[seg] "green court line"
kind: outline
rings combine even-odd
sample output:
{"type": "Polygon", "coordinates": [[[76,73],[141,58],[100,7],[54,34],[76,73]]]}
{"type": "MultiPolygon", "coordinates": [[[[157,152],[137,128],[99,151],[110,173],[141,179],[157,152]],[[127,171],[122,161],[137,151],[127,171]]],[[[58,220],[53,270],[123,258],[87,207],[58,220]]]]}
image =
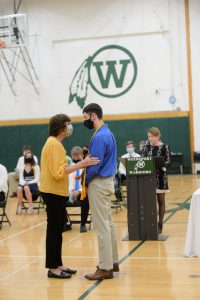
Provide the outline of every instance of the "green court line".
{"type": "MultiPolygon", "coordinates": [[[[87,291],[83,293],[77,300],[81,300],[86,298],[99,284],[100,286],[100,283],[104,280],[98,280],[87,290],[85,290],[87,291]]],[[[125,260],[133,254],[145,241],[142,241],[140,242],[125,256],[120,260],[119,261],[119,265],[125,260]]]]}
{"type": "MultiPolygon", "coordinates": [[[[94,284],[83,293],[77,300],[82,300],[86,298],[93,290],[103,282],[103,280],[97,280],[94,284]]],[[[126,255],[121,259],[119,261],[119,265],[127,259],[138,249],[144,244],[146,240],[142,240],[144,241],[141,241],[126,255]]],[[[177,208],[165,219],[163,223],[165,223],[178,211],[180,211],[180,208],[177,208]]],[[[190,196],[181,204],[183,204],[190,200],[192,196],[190,196]]]]}

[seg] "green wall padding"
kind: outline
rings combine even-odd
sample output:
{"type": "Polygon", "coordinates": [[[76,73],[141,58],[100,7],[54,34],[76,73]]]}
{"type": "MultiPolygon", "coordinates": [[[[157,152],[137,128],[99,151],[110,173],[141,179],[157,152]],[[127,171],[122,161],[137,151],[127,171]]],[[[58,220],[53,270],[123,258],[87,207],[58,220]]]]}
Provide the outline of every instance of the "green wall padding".
{"type": "MultiPolygon", "coordinates": [[[[177,153],[182,152],[184,157],[183,167],[184,173],[191,173],[190,152],[189,123],[189,117],[178,117],[176,118],[159,118],[153,119],[131,120],[107,121],[109,127],[113,132],[116,138],[118,149],[118,157],[125,153],[125,145],[127,140],[133,140],[138,145],[139,141],[147,138],[147,132],[148,128],[155,126],[161,130],[163,141],[168,144],[173,152],[177,153]]],[[[40,159],[41,150],[48,136],[48,124],[39,124],[37,125],[28,125],[6,126],[0,127],[0,162],[7,167],[8,171],[12,171],[16,166],[18,157],[22,155],[21,151],[23,144],[29,144],[32,148],[35,155],[40,159]]],[[[72,136],[64,140],[64,145],[67,150],[67,153],[70,154],[71,148],[76,145],[82,146],[89,143],[92,132],[85,128],[82,123],[74,123],[74,132],[72,136]]],[[[169,170],[170,173],[179,173],[179,168],[173,170],[169,170]]]]}

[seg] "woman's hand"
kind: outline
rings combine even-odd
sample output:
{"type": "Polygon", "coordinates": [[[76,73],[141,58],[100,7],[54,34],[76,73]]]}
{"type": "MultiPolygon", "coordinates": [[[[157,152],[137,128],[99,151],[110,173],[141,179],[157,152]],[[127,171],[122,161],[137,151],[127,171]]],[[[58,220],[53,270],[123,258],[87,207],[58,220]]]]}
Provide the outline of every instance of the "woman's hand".
{"type": "Polygon", "coordinates": [[[73,200],[77,200],[80,194],[80,192],[78,191],[74,191],[72,196],[73,200]]]}
{"type": "Polygon", "coordinates": [[[85,159],[80,162],[83,168],[84,167],[85,167],[98,164],[100,161],[97,157],[90,157],[90,155],[88,155],[85,159]]]}

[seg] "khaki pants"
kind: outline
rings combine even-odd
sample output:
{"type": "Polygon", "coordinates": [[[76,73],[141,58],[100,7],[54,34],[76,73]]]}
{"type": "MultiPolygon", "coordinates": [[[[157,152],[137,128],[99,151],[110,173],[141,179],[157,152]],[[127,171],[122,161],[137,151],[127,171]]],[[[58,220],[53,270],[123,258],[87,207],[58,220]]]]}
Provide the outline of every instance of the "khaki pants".
{"type": "Polygon", "coordinates": [[[17,173],[15,172],[10,172],[9,174],[8,172],[8,176],[9,190],[9,195],[13,195],[11,194],[16,193],[18,184],[18,180],[19,178],[17,173]]]}
{"type": "Polygon", "coordinates": [[[89,202],[91,210],[91,214],[93,225],[98,237],[99,262],[99,269],[109,270],[113,268],[113,263],[118,263],[118,257],[116,236],[115,229],[111,214],[111,196],[114,192],[114,183],[112,177],[104,178],[100,177],[96,177],[89,183],[88,190],[89,202]]]}

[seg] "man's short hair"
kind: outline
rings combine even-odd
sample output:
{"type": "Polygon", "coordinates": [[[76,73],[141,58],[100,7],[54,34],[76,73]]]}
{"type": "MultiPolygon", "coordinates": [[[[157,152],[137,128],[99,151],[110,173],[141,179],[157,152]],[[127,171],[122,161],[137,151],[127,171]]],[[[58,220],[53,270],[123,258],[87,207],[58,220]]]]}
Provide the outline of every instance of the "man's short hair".
{"type": "Polygon", "coordinates": [[[67,115],[63,114],[58,114],[52,117],[51,118],[49,124],[49,136],[53,136],[56,137],[64,130],[66,126],[65,125],[66,122],[71,122],[71,120],[67,115]]]}
{"type": "Polygon", "coordinates": [[[132,140],[128,140],[130,141],[127,141],[126,146],[131,145],[131,144],[135,146],[135,144],[132,140]]]}
{"type": "Polygon", "coordinates": [[[81,147],[77,146],[76,146],[72,148],[71,152],[71,156],[76,155],[83,155],[83,149],[81,147]]]}
{"type": "Polygon", "coordinates": [[[84,107],[83,112],[84,113],[86,113],[90,115],[93,113],[95,113],[99,119],[102,119],[103,115],[103,112],[101,106],[95,103],[92,103],[88,104],[88,105],[84,107]]]}
{"type": "Polygon", "coordinates": [[[23,145],[22,149],[23,153],[24,151],[28,151],[28,149],[31,153],[32,150],[30,146],[31,145],[23,145]]]}

